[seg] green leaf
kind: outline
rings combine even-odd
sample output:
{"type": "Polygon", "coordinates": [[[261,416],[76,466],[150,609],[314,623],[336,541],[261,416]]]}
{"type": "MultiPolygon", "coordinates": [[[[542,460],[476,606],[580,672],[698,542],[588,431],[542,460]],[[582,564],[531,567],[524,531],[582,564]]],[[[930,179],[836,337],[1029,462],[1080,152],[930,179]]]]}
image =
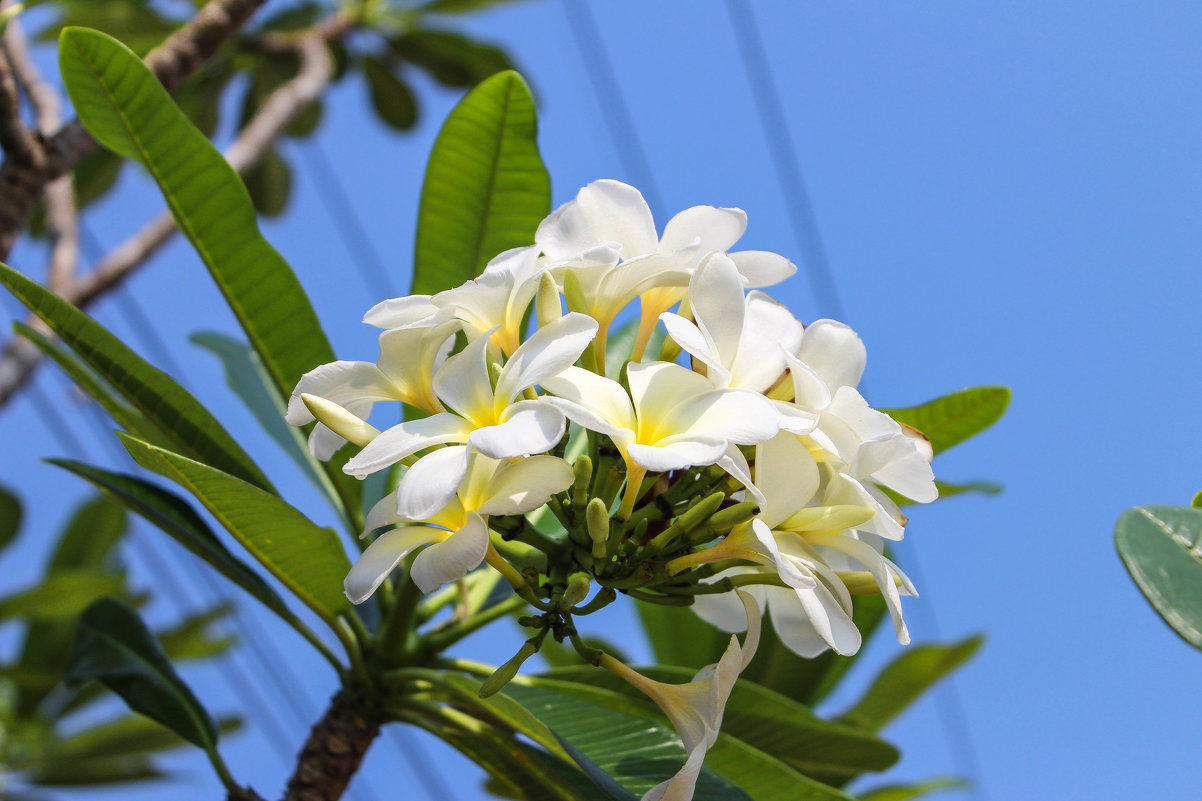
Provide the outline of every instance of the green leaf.
{"type": "Polygon", "coordinates": [[[244,179],[254,205],[257,211],[264,216],[269,217],[279,216],[287,207],[292,187],[292,172],[290,166],[273,148],[267,152],[263,158],[246,172],[244,179]]]}
{"type": "Polygon", "coordinates": [[[79,2],[55,3],[64,10],[53,25],[39,32],[36,38],[40,41],[53,41],[66,26],[78,26],[101,30],[121,41],[140,56],[144,55],[170,35],[177,27],[175,23],[161,16],[143,0],[107,0],[101,3],[85,1],[79,2]]]}
{"type": "Polygon", "coordinates": [[[174,662],[209,658],[225,652],[238,641],[233,635],[214,637],[209,631],[210,626],[215,622],[229,617],[235,610],[231,602],[223,602],[197,613],[188,616],[170,628],[156,632],[156,637],[159,641],[166,655],[174,662]]]}
{"type": "Polygon", "coordinates": [[[99,404],[119,426],[144,439],[166,445],[170,443],[166,436],[138,410],[128,404],[114,392],[111,386],[99,376],[74,354],[35,330],[19,322],[13,322],[14,330],[33,344],[46,356],[56,363],[80,389],[99,404]]]}
{"type": "Polygon", "coordinates": [[[268,570],[333,629],[337,630],[337,614],[351,612],[352,606],[343,591],[343,582],[350,569],[350,564],[337,536],[331,529],[318,527],[296,509],[277,497],[216,469],[122,434],[121,440],[139,464],[176,482],[190,491],[223,526],[268,570]]]}
{"type": "Polygon", "coordinates": [[[426,13],[439,13],[454,14],[470,12],[515,1],[516,0],[434,0],[418,9],[426,13]]]}
{"type": "Polygon", "coordinates": [[[270,483],[250,458],[203,405],[171,378],[146,362],[95,321],[42,286],[0,263],[0,282],[39,317],[93,369],[103,377],[171,442],[182,452],[269,489],[270,483]]]}
{"type": "Polygon", "coordinates": [[[84,502],[77,508],[67,526],[60,535],[49,563],[48,574],[64,570],[101,567],[109,553],[126,531],[128,526],[125,510],[120,502],[104,496],[96,496],[84,502]]]}
{"type": "Polygon", "coordinates": [[[119,592],[124,582],[123,575],[92,569],[82,570],[63,570],[50,574],[39,584],[29,589],[0,598],[0,621],[21,617],[39,620],[59,620],[73,617],[98,598],[119,592]]]}
{"type": "Polygon", "coordinates": [[[201,132],[190,123],[152,73],[127,47],[96,31],[67,28],[60,39],[60,65],[65,84],[81,122],[102,145],[143,164],[158,184],[179,228],[192,243],[230,305],[282,397],[287,397],[303,373],[335,358],[299,281],[283,259],[260,234],[250,197],[234,170],[201,132]]]}
{"type": "MultiPolygon", "coordinates": [[[[783,761],[807,775],[829,784],[846,782],[866,771],[881,771],[896,763],[900,755],[892,745],[859,728],[819,718],[809,708],[781,694],[744,680],[738,680],[731,694],[723,720],[722,732],[783,761]]],[[[646,704],[646,698],[635,688],[616,675],[588,668],[558,668],[543,675],[548,678],[577,682],[610,690],[646,704]]],[[[691,669],[660,666],[640,669],[641,673],[657,681],[682,685],[692,680],[695,672],[691,669]]]]}
{"type": "Polygon", "coordinates": [[[909,647],[879,673],[861,699],[837,720],[873,731],[879,730],[904,710],[927,690],[972,656],[984,641],[983,635],[977,635],[956,643],[914,646],[909,647]]]}
{"type": "Polygon", "coordinates": [[[22,506],[18,497],[5,487],[0,486],[0,551],[8,546],[15,538],[19,531],[23,515],[22,506]]]}
{"type": "Polygon", "coordinates": [[[1137,586],[1165,622],[1184,639],[1197,648],[1202,649],[1202,515],[1202,509],[1190,507],[1162,506],[1142,506],[1122,512],[1115,527],[1115,545],[1124,564],[1137,586]]]}
{"type": "MultiPolygon", "coordinates": [[[[48,750],[47,758],[59,760],[120,757],[151,753],[179,747],[187,742],[172,731],[146,718],[138,716],[126,716],[91,726],[53,744],[48,750]]],[[[223,734],[238,730],[241,726],[241,719],[228,717],[217,721],[218,731],[223,734]]]]}
{"type": "Polygon", "coordinates": [[[1193,498],[1191,502],[1191,506],[1197,508],[1202,506],[1202,491],[1199,491],[1193,498]]]}
{"type": "Polygon", "coordinates": [[[195,555],[202,559],[227,579],[247,592],[294,627],[301,624],[279,595],[251,568],[231,553],[187,502],[177,495],[136,477],[106,470],[71,460],[50,458],[49,462],[80,476],[121,501],[132,511],[137,513],[162,530],[195,555]]]}
{"type": "Polygon", "coordinates": [[[418,30],[407,32],[388,41],[391,52],[405,60],[423,68],[438,82],[451,87],[470,88],[496,73],[514,68],[508,56],[501,48],[471,40],[457,33],[437,30],[418,30]]]}
{"type": "Polygon", "coordinates": [[[636,603],[636,608],[657,663],[665,665],[681,666],[698,669],[705,665],[717,662],[729,644],[730,636],[702,620],[687,607],[669,606],[641,601],[636,603]]]}
{"type": "Polygon", "coordinates": [[[227,385],[235,392],[262,427],[331,503],[334,508],[340,510],[339,487],[349,498],[359,491],[357,479],[342,473],[326,472],[309,453],[303,429],[289,424],[285,421],[286,405],[275,392],[258,356],[249,346],[218,332],[205,331],[192,334],[188,340],[210,351],[221,360],[227,385]]]}
{"type": "MultiPolygon", "coordinates": [[[[524,705],[561,738],[628,790],[639,794],[673,775],[683,765],[685,754],[674,731],[650,701],[622,691],[551,678],[518,677],[504,691],[524,705]]],[[[725,731],[708,753],[694,800],[751,798],[757,801],[797,801],[801,799],[848,799],[842,792],[809,778],[779,758],[725,731]]],[[[667,670],[661,676],[692,678],[692,671],[667,670]]],[[[737,705],[732,699],[725,714],[730,715],[737,705]]]]}
{"type": "Polygon", "coordinates": [[[907,801],[944,790],[963,789],[968,789],[972,787],[971,783],[961,778],[955,777],[939,777],[916,784],[882,786],[868,791],[860,795],[860,801],[907,801]]]}
{"type": "Polygon", "coordinates": [[[412,91],[385,63],[371,55],[366,55],[363,61],[363,69],[368,87],[372,105],[380,119],[396,130],[407,131],[416,124],[418,117],[418,106],[412,91]]]}
{"type": "Polygon", "coordinates": [[[84,759],[56,760],[43,765],[36,765],[21,778],[33,785],[55,787],[91,786],[163,779],[167,776],[145,756],[107,757],[84,759]]]}
{"type": "Polygon", "coordinates": [[[479,274],[487,262],[504,250],[532,243],[536,226],[550,211],[550,181],[538,151],[535,106],[527,86],[517,73],[506,71],[493,76],[471,91],[450,114],[435,142],[423,183],[418,223],[412,293],[432,294],[458,285],[479,274]]]}
{"type": "Polygon", "coordinates": [[[1009,404],[1011,393],[1009,388],[997,386],[985,386],[961,390],[917,406],[898,409],[881,409],[898,422],[912,427],[924,434],[937,454],[987,429],[999,420],[1009,404]]]}
{"type": "Polygon", "coordinates": [[[134,609],[114,599],[101,599],[87,609],[80,619],[74,655],[66,677],[73,683],[96,679],[123,698],[131,709],[159,722],[184,739],[212,753],[216,746],[218,731],[209,715],[179,676],[134,609]]]}
{"type": "Polygon", "coordinates": [[[77,210],[83,210],[109,191],[117,180],[126,161],[110,151],[97,149],[80,159],[72,172],[73,186],[77,210]]]}

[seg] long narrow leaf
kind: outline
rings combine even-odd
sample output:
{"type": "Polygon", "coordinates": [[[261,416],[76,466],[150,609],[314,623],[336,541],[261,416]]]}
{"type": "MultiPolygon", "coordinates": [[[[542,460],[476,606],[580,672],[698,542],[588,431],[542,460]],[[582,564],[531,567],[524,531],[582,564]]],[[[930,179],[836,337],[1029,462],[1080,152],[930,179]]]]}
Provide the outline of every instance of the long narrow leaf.
{"type": "Polygon", "coordinates": [[[51,574],[35,587],[0,598],[0,622],[16,617],[24,617],[39,620],[60,620],[73,617],[98,598],[118,592],[125,581],[122,575],[93,569],[77,570],[66,569],[51,574]]]}
{"type": "Polygon", "coordinates": [[[1181,637],[1195,647],[1202,648],[1202,509],[1192,507],[1145,506],[1125,511],[1118,519],[1115,530],[1115,545],[1124,564],[1137,586],[1165,622],[1181,637]]]}
{"type": "Polygon", "coordinates": [[[250,567],[231,553],[187,502],[177,495],[134,476],[113,472],[67,459],[50,459],[49,462],[80,476],[124,503],[127,507],[161,529],[189,551],[206,562],[224,577],[248,593],[293,626],[301,625],[282,598],[250,567]]]}
{"type": "Polygon", "coordinates": [[[537,121],[533,99],[519,74],[507,70],[490,77],[475,88],[453,109],[437,138],[426,171],[419,210],[412,293],[431,294],[460,284],[478,275],[489,260],[509,248],[532,244],[537,225],[550,211],[550,181],[537,147],[537,121]]]}
{"type": "Polygon", "coordinates": [[[14,540],[19,530],[23,514],[21,503],[16,495],[4,487],[0,487],[0,551],[14,540]]]}
{"type": "Polygon", "coordinates": [[[337,629],[337,614],[351,611],[351,605],[343,591],[343,581],[350,568],[350,563],[336,535],[331,529],[318,527],[296,509],[277,497],[216,469],[121,434],[122,442],[139,464],[178,483],[194,495],[219,522],[268,570],[332,628],[337,629]]]}
{"type": "Polygon", "coordinates": [[[912,646],[880,672],[860,700],[838,720],[873,731],[879,730],[909,706],[926,691],[972,656],[983,642],[983,636],[977,635],[956,643],[946,644],[912,646]]]}
{"type": "Polygon", "coordinates": [[[0,264],[0,282],[39,317],[94,370],[104,378],[181,452],[267,489],[272,486],[250,458],[205,407],[169,376],[146,362],[103,327],[85,314],[40,285],[5,265],[0,264]]]}
{"type": "Polygon", "coordinates": [[[936,454],[949,448],[990,427],[1000,419],[1009,404],[1011,393],[1010,388],[998,386],[983,386],[961,390],[913,407],[883,410],[899,422],[915,428],[926,436],[936,454]]]}
{"type": "Polygon", "coordinates": [[[68,681],[79,683],[91,679],[99,680],[123,698],[130,708],[159,722],[184,739],[209,752],[214,750],[218,737],[218,731],[210,716],[176,672],[134,609],[113,599],[101,599],[87,609],[80,619],[73,659],[67,674],[68,681]]]}

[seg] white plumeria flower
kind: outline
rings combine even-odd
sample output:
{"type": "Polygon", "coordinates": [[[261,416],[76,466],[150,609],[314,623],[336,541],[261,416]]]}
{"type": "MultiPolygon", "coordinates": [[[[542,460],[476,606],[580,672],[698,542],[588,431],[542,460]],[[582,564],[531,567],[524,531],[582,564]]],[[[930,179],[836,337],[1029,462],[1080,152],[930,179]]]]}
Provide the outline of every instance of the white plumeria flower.
{"type": "Polygon", "coordinates": [[[507,356],[513,355],[520,344],[525,313],[538,287],[540,277],[549,267],[539,259],[539,249],[536,245],[507,250],[491,260],[480,276],[461,285],[433,296],[432,303],[439,308],[447,310],[462,321],[470,340],[491,332],[495,342],[507,356]]]}
{"type": "Polygon", "coordinates": [[[804,327],[786,308],[763,293],[753,292],[744,298],[743,284],[736,265],[727,254],[716,251],[703,259],[690,280],[688,294],[693,321],[671,312],[659,315],[670,337],[706,367],[706,375],[715,387],[740,387],[759,392],[766,392],[781,379],[789,365],[785,359],[785,353],[796,353],[801,345],[804,327]]]}
{"type": "Polygon", "coordinates": [[[510,463],[493,460],[473,453],[470,467],[456,493],[444,507],[423,519],[414,519],[397,513],[397,494],[386,496],[369,513],[366,525],[368,531],[387,525],[398,525],[375,539],[361,555],[345,579],[345,591],[351,602],[360,603],[370,597],[390,572],[415,550],[429,545],[415,558],[409,576],[423,593],[428,593],[442,585],[459,579],[481,564],[489,551],[488,515],[524,514],[541,506],[553,495],[572,486],[573,474],[571,466],[557,457],[541,455],[510,463]]]}
{"type": "MultiPolygon", "coordinates": [[[[557,278],[572,268],[581,284],[588,308],[578,309],[596,317],[604,331],[620,310],[636,297],[641,297],[643,315],[635,356],[640,356],[659,314],[683,298],[688,277],[703,256],[715,250],[727,250],[743,234],[747,217],[741,209],[700,206],[681,211],[666,225],[662,239],[658,236],[650,209],[637,189],[615,180],[599,180],[581,189],[575,199],[559,207],[540,224],[535,239],[547,258],[568,263],[556,269],[557,278]]],[[[750,286],[765,286],[782,280],[795,272],[795,267],[781,256],[764,252],[746,252],[733,255],[750,286]]],[[[603,355],[604,339],[598,338],[598,359],[603,355]]]]}
{"type": "MultiPolygon", "coordinates": [[[[843,655],[857,652],[862,638],[852,619],[852,603],[847,581],[855,583],[858,592],[867,579],[886,600],[899,642],[906,644],[910,639],[901,613],[900,594],[918,594],[901,570],[854,530],[870,528],[883,511],[855,480],[818,463],[804,439],[784,431],[772,441],[757,446],[754,473],[762,510],[756,519],[734,529],[722,542],[669,563],[672,573],[699,564],[737,558],[766,567],[731,568],[706,580],[708,584],[734,574],[774,570],[788,587],[754,585],[744,588],[766,606],[783,643],[801,655],[810,657],[830,648],[843,655]]],[[[742,631],[735,599],[730,594],[697,596],[692,610],[708,622],[726,631],[742,631]]]]}
{"type": "MultiPolygon", "coordinates": [[[[376,401],[400,401],[432,414],[444,411],[434,392],[431,378],[445,359],[460,324],[445,313],[429,305],[427,297],[415,296],[384,303],[394,303],[393,310],[380,312],[381,306],[374,307],[364,320],[397,324],[379,336],[380,356],[376,364],[357,361],[338,361],[318,367],[302,376],[290,398],[285,420],[292,425],[304,425],[316,419],[301,400],[303,394],[314,395],[334,402],[362,420],[367,420],[376,401]]],[[[309,435],[309,448],[314,458],[327,460],[347,441],[320,422],[309,435]]]]}
{"type": "Polygon", "coordinates": [[[813,435],[822,445],[848,464],[847,473],[866,484],[882,506],[895,518],[902,518],[894,503],[872,485],[884,486],[918,502],[934,501],[938,495],[930,465],[932,453],[928,442],[915,431],[903,427],[887,415],[871,408],[855,388],[861,378],[866,360],[864,346],[854,331],[845,325],[831,320],[818,320],[805,329],[797,355],[786,354],[794,384],[794,405],[819,415],[818,427],[813,435]]]}
{"type": "MultiPolygon", "coordinates": [[[[344,471],[359,478],[388,467],[424,449],[450,443],[471,445],[474,450],[499,460],[546,452],[559,442],[567,426],[562,413],[543,399],[515,400],[519,394],[575,362],[596,333],[597,322],[581,314],[569,314],[543,327],[520,346],[502,368],[494,387],[489,375],[488,348],[490,337],[483,336],[468,344],[464,350],[450,358],[433,378],[433,388],[438,397],[451,411],[399,424],[381,433],[345,465],[344,471]]],[[[450,498],[466,470],[466,451],[456,456],[431,453],[414,463],[401,482],[421,483],[423,488],[413,494],[427,500],[426,506],[408,511],[416,514],[427,508],[431,498],[450,498]]]]}
{"type": "Polygon", "coordinates": [[[744,606],[746,637],[741,645],[733,635],[726,650],[717,663],[702,668],[689,683],[680,685],[668,684],[649,679],[608,655],[602,655],[600,664],[623,678],[652,699],[665,713],[676,730],[688,755],[684,766],[670,779],[652,788],[642,797],[642,801],[688,801],[692,798],[706,752],[717,740],[726,704],[739,676],[753,658],[759,642],[761,611],[752,595],[739,593],[744,606]]]}
{"type": "Polygon", "coordinates": [[[647,472],[662,472],[718,463],[731,444],[755,444],[772,438],[780,429],[781,418],[772,402],[761,395],[741,389],[714,389],[704,377],[678,365],[661,361],[628,365],[629,394],[618,382],[574,366],[542,381],[544,388],[554,394],[545,399],[582,427],[610,437],[626,463],[628,490],[619,516],[630,514],[638,485],[647,472]]]}

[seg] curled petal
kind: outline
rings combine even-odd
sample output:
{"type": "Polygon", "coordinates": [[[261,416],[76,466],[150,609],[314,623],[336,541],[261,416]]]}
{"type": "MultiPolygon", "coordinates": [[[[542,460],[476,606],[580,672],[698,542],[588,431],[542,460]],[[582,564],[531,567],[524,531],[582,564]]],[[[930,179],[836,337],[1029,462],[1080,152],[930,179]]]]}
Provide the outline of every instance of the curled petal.
{"type": "Polygon", "coordinates": [[[559,373],[575,363],[597,334],[598,326],[596,321],[583,314],[572,312],[539,329],[517,349],[503,367],[497,382],[495,393],[497,403],[508,404],[523,389],[542,383],[544,379],[559,373]]]}
{"type": "Polygon", "coordinates": [[[736,266],[725,253],[717,252],[704,257],[689,282],[689,297],[698,326],[723,365],[732,366],[743,334],[746,306],[742,285],[736,266]]]}
{"type": "Polygon", "coordinates": [[[467,471],[469,452],[466,446],[452,446],[436,450],[417,460],[403,475],[398,485],[396,495],[396,512],[401,518],[411,520],[427,520],[448,504],[455,495],[467,471]]]}
{"type": "Polygon", "coordinates": [[[462,351],[450,357],[434,377],[433,386],[439,398],[456,412],[475,421],[489,418],[493,415],[494,395],[489,374],[487,351],[490,337],[482,336],[467,345],[462,351]]]}
{"type": "Polygon", "coordinates": [[[857,387],[866,365],[866,351],[862,342],[854,330],[842,323],[827,319],[820,319],[810,324],[805,330],[798,353],[800,360],[811,367],[824,381],[832,393],[841,387],[857,387]]]}
{"type": "Polygon", "coordinates": [[[547,452],[559,442],[566,428],[565,416],[558,408],[541,399],[520,402],[506,409],[501,423],[476,429],[469,435],[469,441],[474,448],[485,455],[495,459],[505,459],[547,452]]]}
{"type": "Polygon", "coordinates": [[[558,208],[539,225],[534,239],[547,256],[554,259],[569,259],[579,256],[595,246],[611,242],[620,245],[622,259],[628,259],[654,251],[659,243],[650,209],[635,187],[613,180],[598,180],[581,189],[575,199],[558,208]]]}
{"type": "Polygon", "coordinates": [[[426,418],[402,423],[385,430],[344,465],[344,472],[359,478],[390,466],[419,451],[432,446],[450,443],[465,443],[471,430],[470,424],[462,418],[450,413],[441,413],[426,418]]]}
{"type": "Polygon", "coordinates": [[[728,250],[744,233],[747,223],[746,213],[742,209],[707,206],[696,206],[681,211],[668,221],[659,244],[660,250],[676,250],[695,246],[700,253],[728,250]]]}
{"type": "Polygon", "coordinates": [[[380,535],[360,556],[346,577],[344,587],[347,597],[354,603],[361,603],[371,596],[389,573],[413,550],[447,536],[447,531],[423,526],[412,526],[395,529],[380,535]]]}
{"type": "Polygon", "coordinates": [[[747,288],[758,288],[777,284],[796,273],[797,267],[779,254],[763,251],[743,251],[728,254],[737,266],[747,288]]]}
{"type": "Polygon", "coordinates": [[[487,525],[479,515],[469,511],[465,525],[445,539],[424,550],[414,561],[411,571],[411,578],[423,593],[428,593],[447,583],[458,580],[475,568],[483,561],[489,542],[487,525]]]}
{"type": "Polygon", "coordinates": [[[521,514],[540,507],[548,501],[552,495],[565,490],[573,484],[574,476],[571,465],[559,457],[541,455],[531,457],[515,463],[502,466],[493,476],[485,492],[489,499],[477,509],[481,515],[504,515],[521,514]]]}
{"type": "Polygon", "coordinates": [[[656,445],[649,445],[634,443],[627,445],[627,452],[630,459],[650,472],[665,472],[689,467],[714,464],[725,455],[728,443],[723,439],[683,436],[664,440],[656,445]]]}
{"type": "Polygon", "coordinates": [[[430,318],[439,314],[439,309],[432,303],[430,295],[413,295],[386,300],[372,307],[364,316],[363,322],[384,329],[402,328],[417,323],[426,323],[430,318]]]}

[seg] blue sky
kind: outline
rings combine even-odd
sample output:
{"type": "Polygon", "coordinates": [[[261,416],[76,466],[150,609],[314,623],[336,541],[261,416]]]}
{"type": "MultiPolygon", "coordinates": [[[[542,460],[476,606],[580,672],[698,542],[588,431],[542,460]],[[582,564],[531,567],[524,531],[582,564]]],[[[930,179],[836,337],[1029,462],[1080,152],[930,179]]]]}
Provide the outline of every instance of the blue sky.
{"type": "MultiPolygon", "coordinates": [[[[987,633],[987,645],[954,681],[979,768],[978,791],[945,798],[1183,798],[1197,781],[1191,751],[1200,708],[1192,683],[1202,659],[1153,615],[1115,557],[1111,536],[1119,512],[1140,503],[1186,503],[1202,483],[1196,352],[1202,337],[1202,157],[1200,6],[1189,3],[796,3],[760,0],[754,12],[844,312],[868,346],[867,394],[877,406],[904,406],[972,384],[1007,384],[1015,394],[1001,425],[936,460],[936,474],[952,480],[989,478],[1007,486],[998,498],[960,497],[913,511],[900,563],[920,567],[922,597],[906,608],[915,641],[987,633]]],[[[472,32],[508,47],[535,88],[541,108],[540,141],[558,204],[590,180],[609,176],[645,186],[649,177],[630,163],[630,141],[640,143],[658,191],[657,220],[695,204],[740,206],[751,219],[741,247],[774,250],[798,261],[803,273],[772,291],[804,321],[831,315],[830,300],[813,294],[748,79],[723,2],[591,0],[600,40],[577,40],[562,1],[509,5],[466,21],[472,32]],[[584,63],[604,53],[634,124],[616,143],[606,123],[619,113],[613,95],[597,98],[584,63]]],[[[416,206],[426,152],[456,95],[422,83],[425,115],[415,136],[392,135],[370,117],[361,85],[336,88],[318,142],[350,193],[350,203],[401,292],[408,284],[416,206]]],[[[177,242],[130,284],[194,390],[294,493],[299,505],[320,513],[298,477],[225,388],[216,361],[186,341],[196,329],[236,330],[195,256],[177,242]]],[[[297,197],[287,215],[264,230],[300,274],[340,358],[374,359],[374,333],[357,321],[375,301],[320,198],[310,143],[287,143],[284,151],[297,165],[297,197]]],[[[0,481],[20,489],[31,508],[23,539],[0,563],[5,586],[21,585],[41,565],[47,537],[84,489],[37,459],[65,453],[34,413],[28,394],[0,415],[0,481]]],[[[887,779],[897,781],[965,770],[965,739],[944,726],[953,702],[922,704],[887,730],[905,756],[887,779]]],[[[114,199],[88,218],[104,245],[116,245],[156,208],[153,194],[131,170],[114,199]]],[[[281,788],[287,773],[257,726],[224,748],[235,774],[269,796],[281,788]]],[[[312,717],[333,687],[332,676],[282,631],[269,646],[300,676],[299,701],[312,717]]],[[[112,458],[61,378],[45,370],[39,379],[96,461],[112,458]]],[[[369,753],[364,778],[380,798],[410,785],[394,744],[384,739],[369,753]]],[[[480,798],[475,768],[422,739],[458,799],[480,798]]],[[[178,798],[210,798],[218,787],[200,760],[181,756],[178,798]]],[[[213,709],[234,710],[240,704],[212,667],[186,674],[213,709]]],[[[468,642],[464,653],[499,661],[516,647],[517,634],[500,631],[468,642]]],[[[855,688],[899,648],[882,637],[848,680],[855,688]]],[[[125,335],[133,333],[118,303],[97,306],[98,319],[125,335]]],[[[32,274],[44,269],[38,251],[22,246],[10,262],[32,274]]],[[[300,747],[302,730],[274,694],[270,699],[300,747]]],[[[132,552],[135,582],[155,580],[141,556],[132,552]]],[[[168,620],[172,609],[161,601],[151,612],[168,620]]]]}

